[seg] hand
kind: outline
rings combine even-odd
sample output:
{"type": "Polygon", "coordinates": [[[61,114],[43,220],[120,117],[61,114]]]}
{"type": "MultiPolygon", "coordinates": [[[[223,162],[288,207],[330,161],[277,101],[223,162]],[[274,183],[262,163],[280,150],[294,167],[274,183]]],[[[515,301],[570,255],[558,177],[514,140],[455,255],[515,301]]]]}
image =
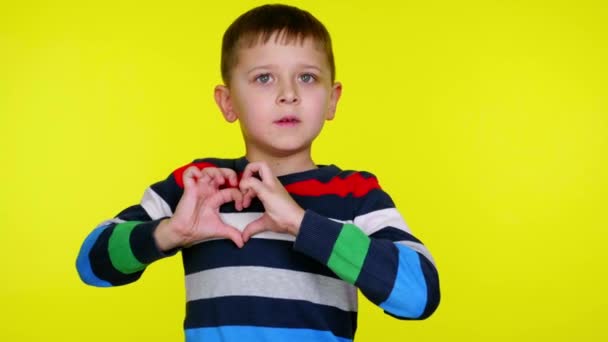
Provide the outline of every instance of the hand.
{"type": "Polygon", "coordinates": [[[177,247],[187,246],[206,239],[215,238],[224,238],[231,239],[240,249],[244,244],[241,233],[238,229],[224,223],[219,215],[219,207],[223,204],[234,201],[236,209],[240,211],[243,207],[242,203],[243,199],[242,193],[237,187],[238,183],[236,173],[232,170],[224,168],[205,168],[201,171],[195,165],[185,170],[183,176],[184,192],[172,217],[160,223],[155,233],[157,242],[162,250],[166,250],[177,247]],[[227,182],[232,188],[219,189],[227,182]]]}
{"type": "Polygon", "coordinates": [[[265,211],[261,217],[249,223],[243,231],[242,236],[244,242],[247,242],[251,236],[264,231],[271,231],[281,233],[288,233],[293,235],[297,235],[305,212],[292,198],[277,178],[272,173],[268,165],[264,162],[254,162],[248,164],[244,171],[240,182],[239,187],[244,195],[242,204],[245,209],[250,205],[252,198],[257,197],[262,201],[265,211]],[[260,176],[261,181],[253,176],[256,172],[260,176]]]}

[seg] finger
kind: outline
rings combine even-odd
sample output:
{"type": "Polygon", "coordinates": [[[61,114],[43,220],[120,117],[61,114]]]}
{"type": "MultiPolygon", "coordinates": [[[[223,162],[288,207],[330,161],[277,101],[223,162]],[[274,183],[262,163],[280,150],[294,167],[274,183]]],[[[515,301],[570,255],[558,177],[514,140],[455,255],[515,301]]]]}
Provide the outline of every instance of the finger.
{"type": "Polygon", "coordinates": [[[227,188],[218,191],[207,199],[207,206],[216,209],[220,207],[223,204],[233,201],[236,203],[242,203],[243,197],[242,193],[238,189],[234,188],[227,188]]]}
{"type": "Polygon", "coordinates": [[[251,163],[246,166],[246,171],[249,166],[252,169],[251,173],[257,172],[259,175],[263,183],[269,186],[271,186],[274,184],[275,178],[272,171],[266,162],[254,162],[256,163],[251,163]]]}
{"type": "MultiPolygon", "coordinates": [[[[242,180],[239,184],[239,188],[243,194],[243,205],[244,209],[249,207],[251,203],[253,198],[257,196],[257,195],[254,189],[249,185],[247,184],[251,182],[251,180],[242,180]]],[[[250,178],[258,182],[260,181],[254,178],[250,178]]]]}
{"type": "Polygon", "coordinates": [[[242,177],[243,179],[248,178],[252,176],[254,172],[257,172],[257,162],[252,162],[248,163],[243,171],[242,177]]]}
{"type": "Polygon", "coordinates": [[[247,189],[244,194],[243,197],[243,206],[244,208],[248,208],[249,207],[251,203],[253,198],[256,196],[254,191],[251,189],[247,189]]]}
{"type": "Polygon", "coordinates": [[[244,241],[240,231],[233,227],[226,224],[222,224],[222,226],[217,235],[219,237],[221,237],[226,238],[231,240],[241,249],[244,245],[244,241]]]}
{"type": "Polygon", "coordinates": [[[213,181],[215,186],[218,187],[223,184],[226,182],[225,181],[224,177],[219,169],[215,167],[210,167],[203,169],[202,173],[209,175],[209,176],[213,181]]]}
{"type": "Polygon", "coordinates": [[[184,171],[183,176],[184,177],[190,177],[200,178],[202,174],[200,169],[196,166],[190,166],[184,171]]]}
{"type": "Polygon", "coordinates": [[[218,168],[219,172],[221,173],[224,178],[228,180],[229,185],[234,187],[238,185],[238,178],[236,173],[234,170],[227,168],[218,168]]]}
{"type": "Polygon", "coordinates": [[[253,175],[257,173],[260,177],[261,180],[262,178],[262,174],[260,174],[264,171],[261,171],[263,162],[254,162],[247,164],[243,172],[242,180],[243,179],[255,178],[253,175]]]}
{"type": "Polygon", "coordinates": [[[248,178],[240,182],[239,187],[241,191],[245,193],[244,206],[248,207],[251,202],[252,198],[257,196],[260,200],[264,201],[265,195],[266,197],[267,190],[266,186],[259,180],[255,178],[248,178]]]}
{"type": "Polygon", "coordinates": [[[214,192],[215,186],[210,176],[205,173],[203,173],[201,178],[198,180],[197,184],[199,192],[199,196],[204,197],[205,197],[214,192]]]}
{"type": "Polygon", "coordinates": [[[184,189],[191,189],[193,188],[195,184],[197,179],[199,179],[202,175],[200,170],[199,168],[195,166],[191,166],[185,170],[182,176],[182,180],[184,185],[184,189]]]}
{"type": "Polygon", "coordinates": [[[235,209],[238,211],[242,211],[244,206],[243,207],[244,196],[241,191],[235,188],[229,188],[232,189],[237,192],[234,192],[232,197],[234,202],[235,209]]]}
{"type": "Polygon", "coordinates": [[[271,222],[269,216],[263,214],[262,216],[248,224],[243,231],[242,236],[244,242],[247,242],[250,238],[250,237],[254,235],[271,229],[271,222]]]}

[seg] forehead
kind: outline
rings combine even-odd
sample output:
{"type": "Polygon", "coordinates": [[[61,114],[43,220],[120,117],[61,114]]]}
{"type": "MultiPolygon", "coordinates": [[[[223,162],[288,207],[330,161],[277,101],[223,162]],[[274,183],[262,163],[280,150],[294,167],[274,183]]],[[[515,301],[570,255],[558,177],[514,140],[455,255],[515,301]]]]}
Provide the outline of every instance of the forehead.
{"type": "Polygon", "coordinates": [[[236,67],[248,67],[267,64],[285,65],[296,64],[305,64],[314,65],[322,69],[329,69],[329,65],[328,58],[322,44],[311,37],[289,37],[285,34],[275,33],[265,41],[260,36],[249,39],[238,44],[235,54],[236,60],[236,67]]]}

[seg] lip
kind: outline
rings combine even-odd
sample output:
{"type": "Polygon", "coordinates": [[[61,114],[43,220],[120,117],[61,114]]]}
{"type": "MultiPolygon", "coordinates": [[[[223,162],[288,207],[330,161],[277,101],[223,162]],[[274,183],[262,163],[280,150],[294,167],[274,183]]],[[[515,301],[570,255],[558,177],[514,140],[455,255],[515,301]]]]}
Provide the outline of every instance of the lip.
{"type": "Polygon", "coordinates": [[[277,120],[274,121],[274,124],[284,127],[286,127],[295,126],[301,122],[299,118],[294,115],[286,115],[277,120]]]}

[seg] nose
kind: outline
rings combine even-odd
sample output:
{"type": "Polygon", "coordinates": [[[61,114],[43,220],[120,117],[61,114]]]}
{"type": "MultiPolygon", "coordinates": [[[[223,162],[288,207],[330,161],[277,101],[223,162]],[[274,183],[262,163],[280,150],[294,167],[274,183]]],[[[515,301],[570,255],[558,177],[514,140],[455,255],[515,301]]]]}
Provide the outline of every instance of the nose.
{"type": "Polygon", "coordinates": [[[284,82],[281,86],[277,99],[278,104],[294,104],[298,103],[300,99],[298,94],[297,89],[291,82],[284,82]]]}

